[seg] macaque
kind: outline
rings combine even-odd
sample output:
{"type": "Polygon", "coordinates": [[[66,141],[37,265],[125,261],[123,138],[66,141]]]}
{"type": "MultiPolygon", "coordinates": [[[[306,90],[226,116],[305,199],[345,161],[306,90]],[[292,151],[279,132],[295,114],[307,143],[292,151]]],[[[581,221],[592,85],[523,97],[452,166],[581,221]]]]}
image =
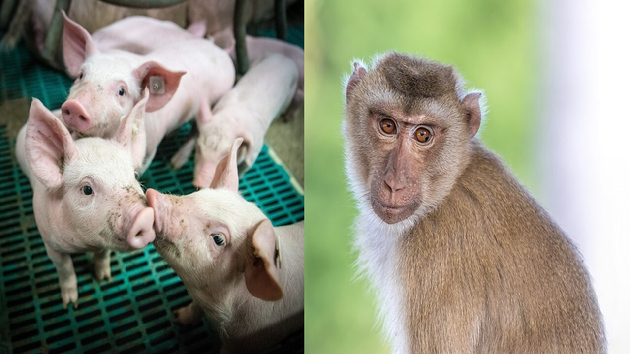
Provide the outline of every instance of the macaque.
{"type": "Polygon", "coordinates": [[[545,211],[508,170],[497,155],[491,152],[476,138],[484,109],[482,92],[464,90],[463,78],[450,66],[406,54],[388,53],[377,58],[370,69],[358,61],[346,84],[346,117],[343,127],[346,143],[346,170],[360,213],[356,221],[355,245],[359,254],[358,265],[370,280],[377,297],[384,333],[394,353],[605,353],[606,349],[604,329],[595,294],[586,269],[576,248],[545,211]]]}

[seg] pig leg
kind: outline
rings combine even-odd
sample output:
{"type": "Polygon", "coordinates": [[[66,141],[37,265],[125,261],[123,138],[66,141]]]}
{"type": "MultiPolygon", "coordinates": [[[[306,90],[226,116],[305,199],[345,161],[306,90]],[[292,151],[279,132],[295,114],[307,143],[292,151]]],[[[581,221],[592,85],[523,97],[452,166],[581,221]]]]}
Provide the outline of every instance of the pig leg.
{"type": "Polygon", "coordinates": [[[298,88],[294,97],[292,101],[286,111],[285,110],[283,121],[286,122],[292,121],[300,112],[302,105],[303,107],[303,102],[304,94],[303,90],[298,88]]]}
{"type": "Polygon", "coordinates": [[[60,287],[61,289],[64,310],[67,308],[68,303],[72,302],[74,305],[75,310],[78,305],[78,299],[77,280],[70,254],[60,252],[50,247],[45,243],[44,243],[48,255],[56,268],[58,274],[60,287]]]}
{"type": "Polygon", "coordinates": [[[171,166],[173,170],[177,170],[184,166],[189,159],[191,153],[195,146],[196,141],[196,137],[192,137],[184,144],[170,160],[171,166]]]}
{"type": "Polygon", "coordinates": [[[180,308],[174,311],[174,315],[175,321],[181,324],[194,324],[199,322],[202,318],[203,314],[203,310],[193,301],[188,306],[180,308]]]}
{"type": "Polygon", "coordinates": [[[100,284],[104,279],[111,280],[111,276],[110,259],[111,250],[105,248],[105,250],[94,252],[94,257],[95,277],[100,284]]]}
{"type": "Polygon", "coordinates": [[[193,124],[188,136],[188,140],[186,142],[171,159],[170,161],[172,169],[177,170],[184,166],[189,159],[191,153],[195,146],[196,141],[198,134],[197,125],[193,124]]]}

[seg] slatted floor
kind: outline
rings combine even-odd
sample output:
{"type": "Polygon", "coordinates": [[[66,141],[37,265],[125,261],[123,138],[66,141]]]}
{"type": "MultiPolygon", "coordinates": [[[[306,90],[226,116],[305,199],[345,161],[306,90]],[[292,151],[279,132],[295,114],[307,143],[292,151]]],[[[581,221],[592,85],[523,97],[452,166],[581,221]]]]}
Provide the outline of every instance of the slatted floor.
{"type": "MultiPolygon", "coordinates": [[[[56,271],[46,252],[34,220],[32,208],[32,192],[28,180],[19,169],[14,156],[14,141],[10,140],[4,127],[0,126],[0,353],[118,352],[127,353],[218,352],[221,343],[208,320],[188,327],[174,323],[172,311],[191,302],[181,280],[163,260],[152,245],[142,250],[125,254],[116,252],[111,256],[112,280],[98,285],[93,276],[91,254],[72,255],[78,280],[79,308],[63,310],[56,271]]],[[[276,225],[292,224],[304,218],[304,197],[291,185],[289,176],[264,147],[254,166],[241,180],[239,191],[248,200],[257,204],[276,225]]],[[[0,105],[7,100],[22,97],[37,97],[48,107],[52,109],[60,107],[72,82],[64,76],[38,64],[33,60],[23,44],[12,51],[0,53],[0,105]]],[[[168,160],[185,141],[190,125],[186,125],[174,136],[163,141],[150,168],[139,180],[145,188],[153,188],[165,193],[188,194],[195,190],[191,183],[193,167],[192,159],[179,171],[170,170],[168,160]]],[[[303,353],[303,333],[295,333],[274,349],[273,353],[303,353]]],[[[303,46],[303,28],[289,31],[289,41],[303,46]]]]}

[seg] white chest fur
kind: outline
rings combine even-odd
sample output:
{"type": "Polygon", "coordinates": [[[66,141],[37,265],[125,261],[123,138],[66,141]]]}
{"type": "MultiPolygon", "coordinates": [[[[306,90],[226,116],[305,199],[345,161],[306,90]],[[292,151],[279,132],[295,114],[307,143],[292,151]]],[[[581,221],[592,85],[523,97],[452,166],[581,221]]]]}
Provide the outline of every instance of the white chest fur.
{"type": "Polygon", "coordinates": [[[361,273],[367,276],[376,295],[378,304],[379,321],[382,326],[383,333],[394,354],[406,354],[410,352],[408,340],[407,319],[404,309],[404,296],[399,277],[400,271],[397,267],[397,250],[401,236],[407,229],[406,225],[388,225],[375,215],[370,206],[360,205],[360,214],[355,221],[356,235],[353,243],[358,252],[358,259],[357,264],[361,273]]]}
{"type": "MultiPolygon", "coordinates": [[[[395,225],[389,225],[384,222],[375,214],[369,201],[369,193],[366,187],[369,183],[362,182],[357,174],[358,168],[354,164],[357,160],[350,148],[346,144],[345,155],[346,153],[345,165],[348,178],[348,185],[353,195],[360,213],[355,222],[354,248],[358,251],[357,265],[359,274],[367,277],[377,298],[378,320],[385,338],[394,354],[409,354],[410,350],[407,323],[407,317],[404,310],[404,295],[399,276],[401,271],[397,269],[397,250],[401,237],[414,223],[414,216],[395,225]]],[[[344,121],[342,130],[346,131],[346,122],[344,121]]]]}

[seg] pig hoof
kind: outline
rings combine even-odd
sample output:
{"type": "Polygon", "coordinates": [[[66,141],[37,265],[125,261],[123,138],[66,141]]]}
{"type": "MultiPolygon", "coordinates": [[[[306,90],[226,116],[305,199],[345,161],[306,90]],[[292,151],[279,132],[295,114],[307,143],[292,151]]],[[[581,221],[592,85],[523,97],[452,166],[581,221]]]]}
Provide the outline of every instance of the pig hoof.
{"type": "Polygon", "coordinates": [[[73,308],[77,310],[78,304],[78,293],[76,289],[76,288],[72,289],[62,289],[62,293],[63,307],[65,309],[67,309],[67,305],[71,302],[73,303],[73,308]]]}
{"type": "Polygon", "coordinates": [[[178,309],[174,311],[173,315],[176,322],[180,324],[186,324],[184,325],[194,324],[200,321],[201,317],[196,315],[190,308],[191,307],[187,306],[178,309]]]}
{"type": "Polygon", "coordinates": [[[172,157],[170,161],[171,167],[173,170],[177,170],[181,168],[185,165],[188,160],[188,156],[184,157],[183,157],[178,153],[172,157]]]}
{"type": "Polygon", "coordinates": [[[108,264],[108,266],[106,267],[95,267],[95,273],[97,281],[100,283],[104,280],[110,281],[111,279],[111,269],[108,264]]]}
{"type": "Polygon", "coordinates": [[[102,277],[97,277],[97,281],[100,285],[103,281],[108,282],[112,280],[112,277],[108,275],[106,275],[102,277]]]}

